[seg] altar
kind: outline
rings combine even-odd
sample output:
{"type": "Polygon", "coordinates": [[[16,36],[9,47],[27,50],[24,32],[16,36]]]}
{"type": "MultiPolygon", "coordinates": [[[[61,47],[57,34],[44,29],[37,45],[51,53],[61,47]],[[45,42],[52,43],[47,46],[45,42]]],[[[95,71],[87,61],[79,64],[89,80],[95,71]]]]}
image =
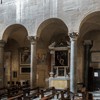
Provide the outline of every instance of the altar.
{"type": "Polygon", "coordinates": [[[69,65],[70,61],[70,49],[68,43],[69,42],[64,41],[63,43],[62,41],[58,43],[55,42],[53,43],[49,46],[51,57],[51,70],[49,80],[49,87],[55,87],[57,89],[63,89],[70,88],[70,74],[69,76],[70,68],[70,63],[69,65]]]}
{"type": "Polygon", "coordinates": [[[55,87],[57,89],[65,89],[70,87],[69,84],[70,84],[69,77],[50,77],[49,80],[49,87],[55,87]]]}

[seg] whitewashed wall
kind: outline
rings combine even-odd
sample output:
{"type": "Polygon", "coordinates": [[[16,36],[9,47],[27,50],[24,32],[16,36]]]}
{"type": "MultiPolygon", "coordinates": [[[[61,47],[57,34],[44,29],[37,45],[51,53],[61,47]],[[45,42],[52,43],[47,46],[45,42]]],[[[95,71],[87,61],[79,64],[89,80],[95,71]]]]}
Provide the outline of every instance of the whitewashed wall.
{"type": "Polygon", "coordinates": [[[0,32],[1,36],[0,38],[2,38],[2,34],[3,34],[5,29],[10,25],[15,24],[17,23],[22,25],[26,27],[27,30],[29,35],[36,35],[37,30],[39,26],[44,20],[55,17],[60,19],[64,21],[64,23],[68,26],[69,32],[76,31],[78,32],[79,31],[79,27],[81,22],[85,17],[87,15],[93,12],[98,11],[100,10],[100,0],[2,0],[2,4],[0,4],[0,32]]]}

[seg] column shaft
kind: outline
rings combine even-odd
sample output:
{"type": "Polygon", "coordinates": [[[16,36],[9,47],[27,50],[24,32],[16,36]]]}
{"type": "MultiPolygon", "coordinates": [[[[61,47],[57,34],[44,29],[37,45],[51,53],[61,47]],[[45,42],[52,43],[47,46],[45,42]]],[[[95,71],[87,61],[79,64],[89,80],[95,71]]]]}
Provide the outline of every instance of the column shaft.
{"type": "Polygon", "coordinates": [[[36,40],[34,36],[29,36],[28,39],[30,40],[31,44],[31,60],[30,69],[31,67],[30,76],[30,87],[32,88],[36,86],[36,40]]]}
{"type": "Polygon", "coordinates": [[[85,40],[84,43],[84,73],[83,77],[84,81],[84,84],[88,90],[88,73],[90,65],[90,50],[92,46],[92,41],[90,40],[85,40]]]}
{"type": "Polygon", "coordinates": [[[70,91],[74,93],[78,92],[77,91],[77,85],[76,74],[77,66],[76,68],[77,64],[76,66],[77,62],[77,45],[76,47],[77,43],[77,40],[76,42],[77,38],[77,34],[73,32],[73,33],[70,34],[71,43],[71,47],[70,60],[70,91]]]}

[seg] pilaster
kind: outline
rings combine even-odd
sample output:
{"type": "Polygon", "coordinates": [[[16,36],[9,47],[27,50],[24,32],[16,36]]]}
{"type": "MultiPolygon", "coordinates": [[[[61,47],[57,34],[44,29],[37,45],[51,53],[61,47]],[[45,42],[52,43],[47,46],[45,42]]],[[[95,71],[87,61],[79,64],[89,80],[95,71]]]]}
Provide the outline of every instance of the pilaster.
{"type": "Polygon", "coordinates": [[[5,84],[5,78],[4,65],[4,48],[5,42],[2,40],[0,40],[0,87],[3,87],[5,84]]]}

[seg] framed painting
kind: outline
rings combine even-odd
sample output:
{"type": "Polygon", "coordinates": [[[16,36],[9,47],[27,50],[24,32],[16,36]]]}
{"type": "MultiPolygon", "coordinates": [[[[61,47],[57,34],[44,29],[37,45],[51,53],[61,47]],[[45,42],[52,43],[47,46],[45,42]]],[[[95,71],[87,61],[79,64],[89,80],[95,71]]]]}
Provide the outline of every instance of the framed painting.
{"type": "Polygon", "coordinates": [[[20,74],[30,74],[30,66],[21,66],[20,69],[20,74]]]}
{"type": "Polygon", "coordinates": [[[27,47],[23,47],[25,48],[21,48],[20,51],[20,65],[30,65],[30,49],[27,47]]]}
{"type": "Polygon", "coordinates": [[[67,50],[64,50],[60,51],[55,51],[55,66],[68,66],[68,51],[67,50]]]}

